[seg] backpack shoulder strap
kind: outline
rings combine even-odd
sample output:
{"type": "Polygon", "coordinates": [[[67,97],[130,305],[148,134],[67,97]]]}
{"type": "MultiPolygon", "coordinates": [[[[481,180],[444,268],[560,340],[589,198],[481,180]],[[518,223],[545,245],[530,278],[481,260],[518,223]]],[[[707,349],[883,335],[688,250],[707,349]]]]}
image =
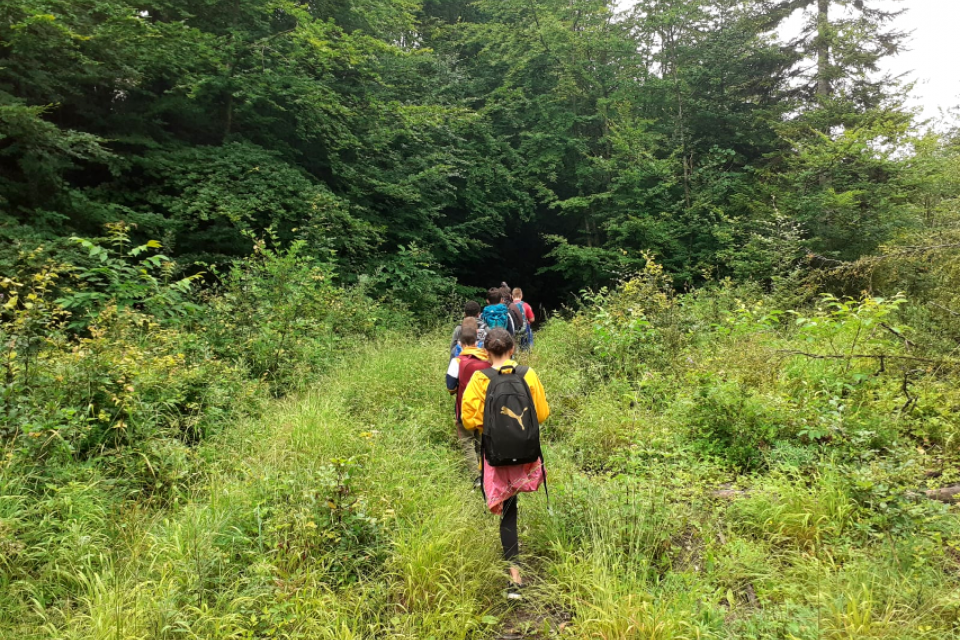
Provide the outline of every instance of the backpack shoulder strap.
{"type": "Polygon", "coordinates": [[[527,394],[534,416],[536,411],[535,407],[535,403],[531,389],[525,378],[526,374],[529,370],[529,366],[519,365],[514,368],[514,372],[519,378],[527,394]]]}

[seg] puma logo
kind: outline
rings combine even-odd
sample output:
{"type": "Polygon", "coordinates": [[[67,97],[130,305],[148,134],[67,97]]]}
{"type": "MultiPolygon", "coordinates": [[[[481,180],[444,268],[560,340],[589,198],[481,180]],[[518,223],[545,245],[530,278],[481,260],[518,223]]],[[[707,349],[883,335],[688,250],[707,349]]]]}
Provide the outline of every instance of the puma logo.
{"type": "Polygon", "coordinates": [[[525,427],[522,421],[522,418],[529,409],[529,407],[525,407],[522,413],[518,415],[507,407],[502,407],[501,412],[502,415],[506,415],[518,421],[522,430],[525,430],[525,427]]]}

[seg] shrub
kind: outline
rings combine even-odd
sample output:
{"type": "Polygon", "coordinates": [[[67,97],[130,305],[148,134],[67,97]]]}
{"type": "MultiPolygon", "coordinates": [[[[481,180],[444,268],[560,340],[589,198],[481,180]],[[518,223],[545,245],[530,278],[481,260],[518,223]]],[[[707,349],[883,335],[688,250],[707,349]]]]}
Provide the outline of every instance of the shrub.
{"type": "Polygon", "coordinates": [[[648,366],[669,366],[687,341],[677,313],[676,298],[673,293],[670,279],[651,257],[647,256],[644,270],[625,280],[618,289],[611,291],[605,288],[597,292],[584,292],[584,300],[591,305],[582,312],[588,318],[593,330],[592,351],[607,368],[609,375],[635,375],[648,366]]]}
{"type": "Polygon", "coordinates": [[[401,305],[422,321],[429,325],[443,321],[450,317],[459,317],[462,298],[475,296],[478,292],[474,289],[460,286],[454,278],[444,275],[430,252],[413,242],[406,246],[400,245],[397,252],[388,258],[380,268],[370,277],[362,280],[370,289],[371,293],[389,305],[401,305]]]}
{"type": "Polygon", "coordinates": [[[19,276],[0,280],[0,339],[4,379],[0,388],[0,435],[7,453],[19,465],[34,468],[40,478],[49,476],[57,466],[93,460],[115,475],[122,490],[166,496],[188,481],[191,456],[188,448],[211,434],[230,418],[254,409],[263,385],[278,394],[304,385],[338,357],[346,340],[372,336],[380,324],[400,324],[406,318],[370,301],[361,289],[346,290],[334,284],[335,273],[330,265],[305,254],[303,242],[277,250],[258,240],[253,256],[235,263],[222,279],[221,285],[198,300],[192,290],[195,278],[174,279],[175,265],[153,251],[160,246],[154,242],[130,248],[128,225],[110,224],[107,239],[77,240],[88,252],[88,259],[75,265],[41,261],[37,252],[20,261],[31,268],[19,276]]]}
{"type": "Polygon", "coordinates": [[[197,329],[218,356],[242,364],[252,376],[267,383],[276,395],[301,386],[338,355],[341,341],[349,337],[369,337],[376,331],[381,308],[364,296],[362,291],[347,291],[336,285],[333,265],[306,254],[306,245],[298,240],[285,249],[272,248],[266,239],[256,240],[253,255],[236,262],[223,276],[220,285],[209,295],[197,329]]]}
{"type": "Polygon", "coordinates": [[[770,406],[763,397],[737,383],[705,381],[696,391],[688,416],[692,437],[699,451],[723,460],[741,472],[755,471],[765,465],[764,454],[782,433],[782,419],[777,408],[770,406]]]}
{"type": "Polygon", "coordinates": [[[242,369],[212,357],[202,345],[178,329],[161,327],[151,316],[110,306],[102,311],[86,337],[70,340],[63,336],[49,339],[37,357],[38,371],[17,370],[17,378],[27,380],[14,408],[8,407],[8,446],[24,464],[61,464],[98,457],[115,461],[114,451],[132,447],[138,474],[127,464],[120,465],[126,472],[118,476],[132,485],[154,490],[170,486],[170,477],[162,480],[157,470],[166,466],[161,452],[171,452],[171,448],[148,445],[151,440],[169,438],[187,445],[206,437],[228,415],[248,409],[256,391],[243,377],[242,369]]]}
{"type": "Polygon", "coordinates": [[[155,251],[163,246],[155,239],[138,246],[131,246],[130,226],[123,222],[106,224],[108,237],[95,239],[73,238],[74,242],[87,251],[87,259],[70,269],[72,284],[57,301],[71,316],[70,329],[81,333],[97,318],[101,310],[108,306],[141,311],[158,319],[178,318],[198,310],[191,298],[194,282],[199,278],[199,274],[176,279],[177,266],[171,259],[155,251]]]}
{"type": "Polygon", "coordinates": [[[324,563],[333,580],[341,585],[358,581],[366,573],[373,570],[381,559],[382,542],[378,522],[367,513],[365,497],[357,491],[353,476],[360,467],[360,462],[356,457],[334,459],[317,472],[312,486],[296,494],[291,494],[274,508],[275,513],[267,523],[267,538],[275,550],[275,563],[284,576],[289,576],[301,570],[315,559],[324,563]]]}

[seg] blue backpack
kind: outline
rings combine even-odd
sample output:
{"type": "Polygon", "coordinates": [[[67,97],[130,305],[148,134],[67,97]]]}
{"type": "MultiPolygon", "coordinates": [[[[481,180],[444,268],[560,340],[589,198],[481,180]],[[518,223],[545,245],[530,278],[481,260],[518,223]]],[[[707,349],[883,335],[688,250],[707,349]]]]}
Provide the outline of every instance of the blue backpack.
{"type": "Polygon", "coordinates": [[[486,306],[483,311],[482,317],[488,329],[499,328],[503,328],[509,330],[509,312],[506,306],[501,303],[499,304],[486,306]]]}

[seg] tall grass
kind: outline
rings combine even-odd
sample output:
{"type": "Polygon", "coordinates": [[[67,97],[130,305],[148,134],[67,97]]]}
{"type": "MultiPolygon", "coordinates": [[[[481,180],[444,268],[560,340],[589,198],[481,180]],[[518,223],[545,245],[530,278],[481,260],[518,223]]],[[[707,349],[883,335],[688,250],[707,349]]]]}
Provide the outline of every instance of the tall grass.
{"type": "Polygon", "coordinates": [[[528,636],[632,640],[650,639],[739,638],[797,640],[880,638],[947,640],[960,634],[960,531],[954,508],[906,497],[901,489],[923,466],[896,444],[910,439],[910,421],[895,424],[882,447],[857,433],[879,417],[888,399],[878,383],[867,393],[855,388],[837,397],[857,400],[857,416],[823,393],[832,372],[822,364],[765,363],[763,341],[745,341],[738,352],[727,338],[690,340],[676,365],[640,368],[620,377],[598,365],[583,325],[555,320],[539,333],[536,350],[524,359],[540,372],[554,413],[544,429],[550,493],[521,496],[520,541],[529,596],[517,610],[501,598],[505,580],[495,518],[488,514],[462,465],[453,434],[451,400],[443,388],[444,338],[395,339],[359,346],[311,390],[271,404],[262,416],[235,424],[196,449],[194,490],[168,505],[107,501],[96,488],[105,481],[95,469],[39,502],[20,479],[0,474],[0,549],[30,571],[6,572],[0,599],[0,636],[15,638],[201,638],[462,639],[496,638],[511,619],[533,618],[528,636]],[[755,447],[746,471],[720,450],[703,444],[720,432],[736,447],[755,447]],[[770,441],[740,432],[773,415],[780,429],[770,441]],[[816,416],[827,416],[830,437],[811,437],[800,432],[816,416]],[[26,539],[5,537],[5,528],[24,521],[39,523],[26,539]],[[733,411],[744,393],[755,406],[750,421],[733,411]],[[697,391],[703,388],[719,409],[712,414],[696,403],[697,391]],[[717,488],[742,491],[731,500],[711,494],[717,488]]]}
{"type": "MultiPolygon", "coordinates": [[[[850,433],[880,416],[890,404],[884,387],[842,392],[851,400],[821,402],[822,391],[810,392],[810,380],[828,389],[838,367],[769,358],[770,347],[761,341],[698,338],[687,347],[680,365],[621,376],[597,370],[588,327],[576,321],[556,321],[541,331],[530,363],[540,371],[551,402],[560,407],[546,430],[553,506],[549,512],[542,501],[527,501],[527,538],[544,581],[539,592],[541,605],[565,609],[574,619],[565,630],[580,638],[782,638],[791,640],[857,638],[955,638],[960,634],[960,575],[952,548],[960,542],[960,523],[953,510],[936,503],[905,500],[903,484],[922,480],[908,448],[880,449],[873,437],[812,441],[802,433],[801,420],[834,420],[855,401],[857,421],[845,416],[850,433]],[[730,405],[712,412],[696,400],[698,388],[721,394],[731,387],[718,376],[738,382],[756,405],[755,416],[776,415],[781,425],[766,442],[754,433],[764,419],[746,419],[731,395],[730,405]],[[717,457],[701,443],[719,444],[715,433],[703,432],[699,424],[722,430],[730,444],[757,456],[751,473],[737,474],[735,457],[717,457]],[[748,489],[732,499],[711,497],[711,489],[748,489]],[[859,469],[847,460],[873,460],[859,469]],[[798,411],[797,398],[814,406],[798,411]]],[[[900,441],[906,427],[888,426],[880,447],[900,441]]],[[[779,346],[792,347],[789,336],[779,346]]]]}
{"type": "MultiPolygon", "coordinates": [[[[67,572],[63,592],[34,599],[30,587],[43,576],[24,576],[22,585],[2,585],[21,606],[1,609],[0,630],[5,638],[239,638],[246,637],[345,638],[406,637],[464,638],[481,636],[499,606],[504,578],[497,554],[496,523],[485,511],[451,446],[452,410],[442,386],[442,353],[433,339],[383,351],[373,344],[352,355],[348,363],[304,395],[277,403],[265,418],[239,423],[200,448],[205,478],[181,506],[157,512],[123,505],[120,512],[104,514],[95,502],[71,499],[77,526],[59,533],[71,537],[72,544],[44,547],[39,541],[21,553],[49,553],[59,572],[67,572]]],[[[13,485],[7,485],[0,506],[4,522],[25,508],[13,485]]]]}

